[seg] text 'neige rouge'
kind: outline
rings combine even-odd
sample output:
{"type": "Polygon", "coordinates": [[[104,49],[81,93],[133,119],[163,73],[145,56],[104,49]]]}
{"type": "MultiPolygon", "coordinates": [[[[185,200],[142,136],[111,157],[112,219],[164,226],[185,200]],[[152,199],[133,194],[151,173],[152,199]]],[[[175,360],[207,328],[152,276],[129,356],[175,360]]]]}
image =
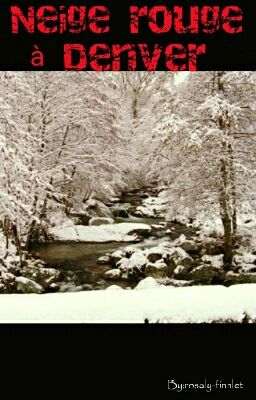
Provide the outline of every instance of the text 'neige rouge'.
{"type": "MultiPolygon", "coordinates": [[[[159,44],[154,44],[150,46],[146,43],[111,44],[97,43],[90,46],[79,43],[64,44],[64,69],[71,70],[83,70],[88,68],[98,71],[105,71],[110,70],[117,71],[121,70],[124,60],[126,60],[128,70],[136,70],[139,56],[146,70],[156,70],[160,60],[163,56],[167,69],[175,71],[188,70],[197,70],[198,56],[206,53],[206,44],[199,44],[191,43],[187,44],[171,43],[166,46],[159,44]]],[[[142,34],[141,25],[150,32],[159,36],[166,33],[187,34],[212,34],[222,31],[228,34],[237,34],[242,32],[243,13],[241,8],[234,5],[224,7],[216,6],[189,6],[185,8],[181,6],[166,7],[161,5],[152,7],[144,6],[140,7],[134,6],[129,6],[129,20],[130,34],[135,35],[142,34]]],[[[108,8],[104,6],[56,6],[47,5],[38,7],[29,6],[25,12],[18,6],[10,6],[11,13],[12,33],[17,35],[22,30],[30,34],[41,33],[45,35],[66,33],[75,34],[81,34],[88,31],[96,35],[107,34],[111,29],[111,16],[108,8]]]]}

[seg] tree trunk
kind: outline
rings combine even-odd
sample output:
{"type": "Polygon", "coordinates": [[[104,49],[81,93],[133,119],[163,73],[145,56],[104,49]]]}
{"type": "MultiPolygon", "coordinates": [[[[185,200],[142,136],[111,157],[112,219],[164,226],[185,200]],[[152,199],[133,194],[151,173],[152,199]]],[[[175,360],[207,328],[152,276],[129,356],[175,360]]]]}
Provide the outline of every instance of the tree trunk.
{"type": "MultiPolygon", "coordinates": [[[[231,270],[233,265],[234,249],[234,223],[236,227],[236,207],[234,194],[235,175],[232,156],[233,156],[232,148],[227,136],[226,129],[227,131],[227,122],[220,116],[218,123],[220,128],[223,133],[222,146],[222,156],[220,170],[221,174],[220,197],[220,206],[221,218],[224,230],[224,256],[223,260],[224,264],[224,269],[227,271],[231,270]]],[[[224,83],[222,79],[224,73],[220,70],[217,74],[217,79],[218,91],[224,93],[224,83]]],[[[216,78],[216,73],[214,73],[214,74],[216,78]]]]}
{"type": "Polygon", "coordinates": [[[26,240],[25,246],[25,250],[28,251],[30,250],[31,245],[34,234],[35,234],[36,224],[35,220],[30,224],[29,229],[26,240]]]}
{"type": "Polygon", "coordinates": [[[233,259],[233,249],[234,245],[233,240],[233,227],[232,214],[230,204],[231,201],[230,196],[228,184],[229,182],[228,170],[228,166],[227,159],[223,158],[221,161],[221,177],[222,179],[220,189],[220,205],[221,219],[223,224],[224,232],[224,269],[227,271],[232,269],[233,259]]]}
{"type": "Polygon", "coordinates": [[[138,95],[135,91],[134,93],[133,104],[132,103],[133,117],[135,119],[137,119],[138,115],[138,95]]]}
{"type": "Polygon", "coordinates": [[[231,191],[232,199],[232,216],[233,236],[233,242],[235,245],[237,230],[237,200],[236,181],[236,174],[234,161],[233,148],[231,144],[229,144],[228,149],[230,161],[230,178],[232,187],[231,191]]]}
{"type": "Polygon", "coordinates": [[[232,219],[231,219],[229,214],[227,212],[227,214],[223,216],[222,221],[224,229],[224,256],[223,260],[224,264],[224,269],[228,272],[231,268],[232,270],[233,260],[233,242],[232,223],[232,219]]]}
{"type": "MultiPolygon", "coordinates": [[[[69,200],[72,198],[73,192],[73,180],[76,173],[76,166],[72,166],[72,171],[70,177],[70,182],[68,188],[66,201],[65,206],[65,211],[66,215],[69,215],[72,205],[72,202],[69,200]]],[[[88,199],[84,199],[85,202],[88,199]]],[[[89,199],[89,196],[88,197],[89,199]]]]}
{"type": "Polygon", "coordinates": [[[9,246],[9,219],[6,217],[4,217],[3,226],[4,235],[6,240],[5,246],[6,248],[6,253],[4,257],[4,259],[7,258],[8,254],[9,246]]]}

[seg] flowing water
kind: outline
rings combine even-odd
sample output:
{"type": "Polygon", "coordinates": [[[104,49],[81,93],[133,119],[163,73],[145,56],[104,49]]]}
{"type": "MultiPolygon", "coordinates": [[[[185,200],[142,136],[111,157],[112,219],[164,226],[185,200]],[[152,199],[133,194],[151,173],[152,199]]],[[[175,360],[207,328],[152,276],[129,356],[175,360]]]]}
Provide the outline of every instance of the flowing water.
{"type": "MultiPolygon", "coordinates": [[[[132,282],[122,281],[110,281],[105,279],[104,273],[112,267],[104,265],[97,265],[97,259],[107,253],[111,253],[118,249],[128,246],[129,243],[64,243],[50,243],[34,246],[33,251],[50,267],[58,269],[62,272],[63,281],[61,284],[61,291],[70,291],[91,290],[104,289],[114,284],[118,285],[124,288],[132,287],[136,284],[132,282]]],[[[143,195],[140,195],[136,194],[128,194],[122,198],[120,203],[113,205],[112,209],[127,209],[138,206],[142,201],[143,195]]],[[[164,220],[160,218],[140,218],[129,216],[129,218],[116,217],[115,223],[129,222],[151,224],[157,224],[164,220]]],[[[143,248],[156,246],[162,240],[166,240],[163,233],[155,237],[147,239],[140,243],[135,244],[136,247],[143,248]]],[[[184,231],[184,227],[176,226],[176,232],[174,238],[179,236],[184,231]]]]}
{"type": "MultiPolygon", "coordinates": [[[[105,265],[98,265],[97,262],[98,258],[104,255],[108,252],[112,252],[124,246],[124,243],[67,243],[51,243],[37,246],[32,250],[37,253],[41,259],[45,261],[49,267],[56,268],[62,271],[62,275],[66,284],[63,285],[64,290],[72,290],[72,286],[76,290],[82,290],[103,289],[113,284],[113,282],[104,279],[104,273],[111,268],[105,265]]],[[[126,282],[115,282],[120,286],[124,287],[131,286],[126,282]]]]}

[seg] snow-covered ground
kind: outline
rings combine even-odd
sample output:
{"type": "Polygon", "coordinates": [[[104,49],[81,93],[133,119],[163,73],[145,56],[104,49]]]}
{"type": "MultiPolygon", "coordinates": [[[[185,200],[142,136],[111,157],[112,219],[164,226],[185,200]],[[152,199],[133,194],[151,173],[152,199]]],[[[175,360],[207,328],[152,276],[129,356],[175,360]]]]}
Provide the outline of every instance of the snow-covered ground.
{"type": "Polygon", "coordinates": [[[186,323],[200,323],[205,322],[209,323],[217,320],[242,322],[245,315],[254,320],[256,316],[256,284],[236,285],[228,288],[221,286],[206,286],[181,288],[165,287],[154,287],[151,277],[146,284],[141,284],[134,290],[124,290],[115,286],[108,290],[74,293],[37,295],[33,294],[27,295],[0,295],[0,322],[85,322],[142,323],[147,319],[151,322],[186,323]]]}
{"type": "Polygon", "coordinates": [[[119,224],[108,225],[94,226],[84,226],[80,225],[71,227],[58,227],[51,229],[51,233],[55,240],[64,241],[86,242],[90,243],[95,242],[95,243],[106,242],[131,242],[135,240],[137,236],[132,232],[139,231],[151,231],[151,227],[148,225],[140,223],[121,223],[119,224]]]}

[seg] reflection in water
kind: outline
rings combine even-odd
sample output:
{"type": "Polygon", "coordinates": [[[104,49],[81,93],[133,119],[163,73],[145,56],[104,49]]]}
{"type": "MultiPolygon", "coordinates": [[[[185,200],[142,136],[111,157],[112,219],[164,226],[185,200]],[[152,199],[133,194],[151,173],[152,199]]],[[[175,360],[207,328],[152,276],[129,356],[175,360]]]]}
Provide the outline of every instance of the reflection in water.
{"type": "Polygon", "coordinates": [[[116,284],[124,288],[136,286],[134,282],[122,281],[110,281],[105,279],[104,273],[112,267],[110,266],[97,264],[98,258],[106,254],[131,245],[138,249],[143,249],[157,246],[160,242],[168,240],[174,240],[183,233],[188,237],[190,237],[192,230],[183,226],[174,224],[172,234],[166,235],[165,233],[160,237],[151,237],[146,239],[142,242],[134,244],[128,243],[72,243],[68,242],[43,244],[34,247],[33,251],[40,258],[45,261],[48,266],[61,270],[63,276],[69,290],[93,290],[104,289],[111,285],[116,284]]]}
{"type": "MultiPolygon", "coordinates": [[[[110,266],[97,264],[97,259],[107,253],[111,253],[118,249],[128,246],[130,243],[76,243],[62,242],[64,243],[49,243],[38,245],[33,248],[33,252],[37,254],[49,267],[56,268],[62,271],[65,282],[69,282],[69,289],[73,289],[77,287],[81,290],[104,289],[111,285],[116,284],[124,288],[129,287],[134,287],[135,284],[127,281],[110,281],[105,279],[104,273],[111,268],[110,266]]],[[[135,223],[156,224],[164,219],[157,218],[141,218],[131,217],[129,218],[116,218],[116,223],[128,222],[135,223]]],[[[140,242],[137,246],[144,246],[140,242]]]]}
{"type": "MultiPolygon", "coordinates": [[[[108,252],[112,252],[121,247],[124,247],[124,243],[94,243],[90,244],[84,243],[53,243],[35,246],[33,250],[40,258],[46,262],[49,267],[60,269],[62,271],[65,281],[70,283],[70,287],[79,287],[84,284],[83,290],[98,289],[103,289],[113,284],[113,282],[105,280],[104,275],[105,272],[110,269],[110,266],[102,265],[97,265],[98,258],[104,255],[108,252]]],[[[126,287],[131,285],[126,282],[116,282],[119,286],[126,287]]]]}

